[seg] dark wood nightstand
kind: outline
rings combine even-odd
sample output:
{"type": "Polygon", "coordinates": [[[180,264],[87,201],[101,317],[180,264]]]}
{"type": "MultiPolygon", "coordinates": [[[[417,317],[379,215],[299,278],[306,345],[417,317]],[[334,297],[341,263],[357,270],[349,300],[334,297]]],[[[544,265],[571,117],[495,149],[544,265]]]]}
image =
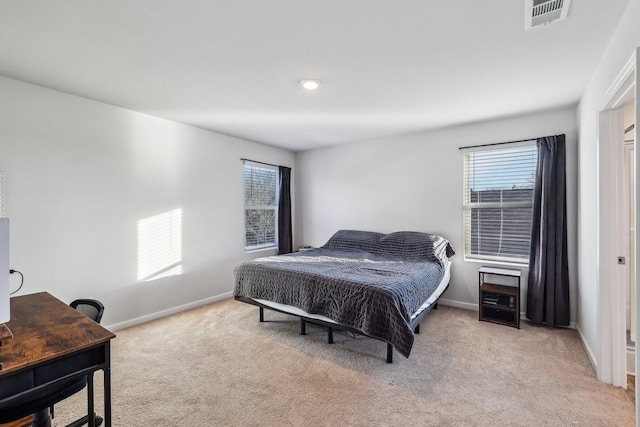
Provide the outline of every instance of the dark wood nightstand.
{"type": "Polygon", "coordinates": [[[492,322],[504,325],[515,327],[519,329],[520,321],[520,298],[521,270],[487,267],[481,267],[479,270],[479,320],[492,322]],[[489,283],[486,279],[486,275],[509,277],[514,279],[515,285],[513,286],[502,284],[489,283]]]}

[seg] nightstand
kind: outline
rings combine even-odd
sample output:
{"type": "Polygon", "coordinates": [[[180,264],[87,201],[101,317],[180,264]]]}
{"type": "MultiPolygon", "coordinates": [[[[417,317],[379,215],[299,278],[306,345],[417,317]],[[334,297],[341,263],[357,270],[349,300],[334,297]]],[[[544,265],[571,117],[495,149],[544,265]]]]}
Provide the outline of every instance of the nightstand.
{"type": "Polygon", "coordinates": [[[492,322],[504,325],[515,327],[519,329],[520,321],[520,300],[521,270],[487,267],[482,266],[479,270],[479,320],[492,322]],[[487,282],[486,275],[506,277],[513,278],[504,281],[513,281],[515,285],[498,284],[487,282]]]}

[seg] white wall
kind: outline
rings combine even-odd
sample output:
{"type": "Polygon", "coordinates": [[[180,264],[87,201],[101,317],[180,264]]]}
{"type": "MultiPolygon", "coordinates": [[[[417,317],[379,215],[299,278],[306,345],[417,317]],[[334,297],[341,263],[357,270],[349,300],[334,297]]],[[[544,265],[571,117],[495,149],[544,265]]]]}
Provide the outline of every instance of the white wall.
{"type": "Polygon", "coordinates": [[[598,109],[605,94],[640,43],[640,0],[631,0],[605,52],[585,89],[578,107],[579,135],[579,207],[578,230],[580,237],[578,247],[578,276],[580,284],[577,303],[578,307],[577,325],[590,354],[597,364],[600,351],[598,324],[598,291],[597,268],[598,262],[596,250],[597,238],[597,166],[598,146],[597,139],[598,122],[598,109]]]}
{"type": "MultiPolygon", "coordinates": [[[[47,291],[66,302],[81,297],[96,297],[107,306],[103,324],[123,326],[170,312],[175,308],[230,295],[233,285],[233,267],[242,261],[257,254],[244,254],[243,168],[241,157],[293,167],[293,153],[191,127],[5,78],[0,78],[0,168],[6,175],[6,215],[11,218],[11,267],[25,274],[25,284],[19,294],[47,291]],[[183,210],[183,275],[147,282],[137,281],[137,220],[178,208],[183,210]]],[[[13,275],[12,288],[19,282],[13,275]]]]}
{"type": "MultiPolygon", "coordinates": [[[[575,321],[576,271],[577,134],[575,107],[566,108],[540,113],[410,135],[401,136],[303,152],[296,155],[297,202],[299,218],[297,244],[320,246],[338,229],[364,229],[383,232],[402,230],[414,230],[438,233],[449,239],[458,253],[454,259],[450,288],[442,298],[450,304],[477,310],[478,294],[478,269],[482,264],[463,261],[462,207],[463,195],[463,157],[458,148],[462,146],[516,140],[565,133],[567,143],[567,157],[569,264],[571,283],[571,320],[575,321]]],[[[526,294],[526,279],[523,290],[523,301],[526,294]]]]}

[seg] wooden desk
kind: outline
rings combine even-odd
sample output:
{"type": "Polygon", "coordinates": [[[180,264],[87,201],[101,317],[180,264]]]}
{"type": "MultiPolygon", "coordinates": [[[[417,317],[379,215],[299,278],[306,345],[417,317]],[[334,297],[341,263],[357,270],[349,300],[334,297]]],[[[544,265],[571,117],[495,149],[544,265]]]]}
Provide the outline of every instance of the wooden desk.
{"type": "Polygon", "coordinates": [[[105,427],[112,427],[111,408],[110,341],[116,335],[46,292],[11,298],[11,320],[7,325],[14,335],[0,347],[0,361],[3,367],[0,373],[0,411],[13,405],[17,399],[46,392],[62,382],[88,376],[88,414],[93,414],[93,388],[92,373],[98,370],[104,370],[104,415],[105,427]]]}

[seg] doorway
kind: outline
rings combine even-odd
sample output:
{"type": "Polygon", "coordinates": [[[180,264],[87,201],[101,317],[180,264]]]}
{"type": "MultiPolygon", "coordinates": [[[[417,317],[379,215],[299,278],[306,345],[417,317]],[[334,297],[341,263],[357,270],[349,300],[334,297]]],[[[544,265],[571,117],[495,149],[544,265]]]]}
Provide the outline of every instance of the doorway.
{"type": "MultiPolygon", "coordinates": [[[[632,224],[630,219],[638,210],[634,208],[633,213],[630,204],[637,203],[638,197],[633,201],[629,194],[631,190],[630,180],[632,172],[630,168],[625,172],[625,154],[628,166],[638,162],[632,156],[638,155],[634,142],[625,149],[625,120],[624,107],[630,103],[634,106],[636,99],[636,64],[637,56],[633,54],[603,99],[598,112],[598,240],[596,245],[598,278],[598,326],[600,341],[597,375],[601,381],[627,389],[627,337],[637,330],[637,315],[632,329],[631,324],[631,311],[637,306],[638,286],[635,280],[632,287],[629,262],[638,252],[635,247],[632,252],[630,247],[636,239],[630,233],[632,224]],[[631,296],[635,296],[635,304],[631,304],[631,296]]],[[[631,356],[635,360],[634,366],[640,366],[636,361],[640,355],[633,344],[631,356]]],[[[633,187],[638,188],[635,184],[635,172],[633,172],[633,187]]],[[[633,117],[638,113],[635,107],[633,117]]]]}

